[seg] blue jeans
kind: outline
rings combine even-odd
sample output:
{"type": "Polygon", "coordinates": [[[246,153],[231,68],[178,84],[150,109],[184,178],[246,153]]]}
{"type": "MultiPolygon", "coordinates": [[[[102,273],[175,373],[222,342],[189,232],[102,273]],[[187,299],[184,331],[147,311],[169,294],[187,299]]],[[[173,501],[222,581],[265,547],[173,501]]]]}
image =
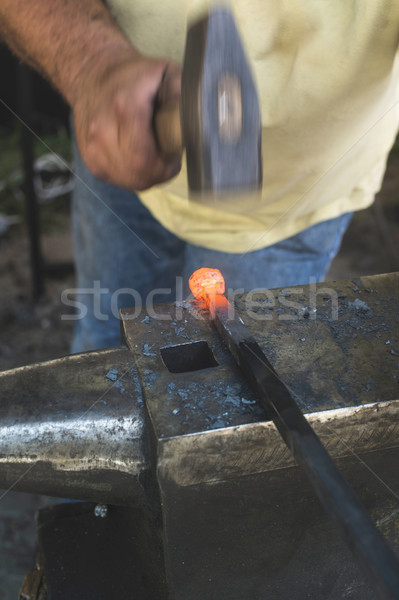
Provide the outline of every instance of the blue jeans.
{"type": "Polygon", "coordinates": [[[315,225],[290,238],[269,247],[242,255],[219,252],[186,243],[165,229],[150,213],[135,195],[98,180],[87,170],[75,148],[76,187],[74,191],[72,216],[77,274],[77,300],[81,318],[77,319],[72,353],[120,344],[120,326],[116,309],[145,303],[154,288],[166,288],[154,298],[155,303],[174,301],[176,294],[176,277],[182,277],[184,298],[188,295],[187,282],[192,272],[203,265],[220,269],[229,288],[248,291],[255,288],[269,289],[309,283],[311,279],[318,281],[323,279],[340,246],[342,238],[351,218],[349,214],[315,225]]]}

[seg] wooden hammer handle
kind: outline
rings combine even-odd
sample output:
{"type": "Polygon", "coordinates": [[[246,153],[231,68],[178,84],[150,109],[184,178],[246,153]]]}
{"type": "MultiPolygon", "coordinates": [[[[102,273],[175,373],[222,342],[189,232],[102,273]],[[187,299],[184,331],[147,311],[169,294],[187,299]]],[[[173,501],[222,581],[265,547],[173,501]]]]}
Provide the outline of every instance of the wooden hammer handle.
{"type": "Polygon", "coordinates": [[[181,154],[183,148],[180,115],[180,105],[178,99],[174,104],[170,104],[158,107],[154,116],[154,123],[155,133],[160,151],[165,157],[170,158],[181,154]]]}

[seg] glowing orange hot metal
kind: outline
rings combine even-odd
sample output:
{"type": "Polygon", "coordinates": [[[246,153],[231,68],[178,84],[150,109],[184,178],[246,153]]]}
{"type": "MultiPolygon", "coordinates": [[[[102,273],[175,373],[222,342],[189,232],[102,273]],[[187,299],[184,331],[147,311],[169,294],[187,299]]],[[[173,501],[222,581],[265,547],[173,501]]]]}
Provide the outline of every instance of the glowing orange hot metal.
{"type": "Polygon", "coordinates": [[[206,268],[205,267],[197,270],[192,274],[189,280],[189,286],[191,291],[196,299],[202,298],[208,301],[209,294],[213,296],[223,294],[225,290],[225,282],[221,273],[218,269],[206,268]]]}

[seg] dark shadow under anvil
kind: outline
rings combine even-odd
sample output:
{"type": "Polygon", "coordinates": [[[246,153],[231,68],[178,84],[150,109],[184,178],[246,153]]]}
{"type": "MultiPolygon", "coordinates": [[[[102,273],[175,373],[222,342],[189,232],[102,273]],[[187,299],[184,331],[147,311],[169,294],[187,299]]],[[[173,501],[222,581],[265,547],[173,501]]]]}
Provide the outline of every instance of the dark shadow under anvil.
{"type": "MultiPolygon", "coordinates": [[[[119,510],[144,511],[143,526],[137,535],[138,553],[154,559],[144,559],[147,581],[157,582],[148,598],[242,600],[375,599],[375,595],[285,447],[273,423],[265,420],[265,415],[201,307],[193,301],[121,312],[124,347],[84,354],[0,374],[1,387],[0,426],[3,431],[0,444],[0,487],[71,497],[127,507],[119,510]]],[[[238,295],[235,299],[236,308],[357,494],[394,547],[399,548],[398,468],[399,452],[399,387],[399,274],[392,274],[347,281],[238,295]]],[[[63,598],[54,580],[49,581],[50,598],[63,598]]],[[[145,598],[136,591],[126,590],[126,598],[145,598]]],[[[92,597],[79,595],[79,580],[75,581],[74,599],[92,597]]],[[[92,599],[109,598],[96,588],[92,599]]],[[[111,563],[106,577],[113,578],[111,563]]]]}

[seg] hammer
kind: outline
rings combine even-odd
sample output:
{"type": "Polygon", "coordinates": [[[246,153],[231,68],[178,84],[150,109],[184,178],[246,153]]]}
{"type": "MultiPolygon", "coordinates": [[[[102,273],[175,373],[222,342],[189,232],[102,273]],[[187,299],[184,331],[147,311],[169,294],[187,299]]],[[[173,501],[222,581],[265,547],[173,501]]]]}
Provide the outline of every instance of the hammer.
{"type": "Polygon", "coordinates": [[[182,75],[181,101],[169,106],[161,106],[155,111],[154,126],[159,148],[165,157],[179,155],[185,146],[189,187],[192,192],[229,192],[260,189],[262,182],[261,142],[261,117],[256,89],[240,37],[231,12],[225,7],[215,7],[203,18],[188,29],[182,75]]]}

